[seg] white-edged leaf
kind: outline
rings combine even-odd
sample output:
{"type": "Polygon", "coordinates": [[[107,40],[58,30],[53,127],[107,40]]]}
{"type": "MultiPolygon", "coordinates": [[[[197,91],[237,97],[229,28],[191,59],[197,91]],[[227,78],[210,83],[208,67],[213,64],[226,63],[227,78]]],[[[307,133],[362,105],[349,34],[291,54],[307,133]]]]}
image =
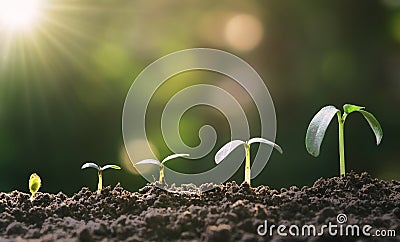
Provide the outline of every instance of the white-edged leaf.
{"type": "Polygon", "coordinates": [[[234,149],[240,145],[243,145],[245,142],[241,140],[234,140],[230,142],[229,142],[222,147],[216,154],[215,157],[215,163],[218,164],[231,153],[234,149]]]}
{"type": "Polygon", "coordinates": [[[326,131],[332,119],[339,111],[336,107],[332,106],[326,106],[321,109],[313,118],[310,123],[307,130],[305,142],[307,151],[312,155],[316,157],[320,154],[320,147],[324,137],[326,131]]]}
{"type": "Polygon", "coordinates": [[[273,142],[265,139],[263,138],[253,138],[248,141],[249,144],[256,143],[263,143],[268,145],[274,148],[280,152],[282,155],[283,151],[282,148],[280,146],[273,142]]]}
{"type": "Polygon", "coordinates": [[[118,170],[122,168],[116,165],[106,165],[102,167],[101,170],[103,171],[110,168],[118,170]]]}
{"type": "Polygon", "coordinates": [[[141,161],[140,161],[136,163],[135,162],[135,167],[136,165],[147,164],[152,164],[156,165],[161,166],[161,164],[158,160],[152,159],[146,159],[141,161]]]}
{"type": "Polygon", "coordinates": [[[82,165],[81,169],[89,168],[93,168],[97,170],[100,170],[100,168],[97,164],[93,163],[86,163],[82,165]]]}
{"type": "Polygon", "coordinates": [[[360,110],[358,111],[362,114],[369,124],[372,130],[375,135],[376,140],[376,144],[379,145],[383,137],[383,131],[380,124],[374,116],[370,113],[364,110],[360,110]]]}
{"type": "Polygon", "coordinates": [[[348,114],[350,114],[350,113],[355,111],[359,111],[365,108],[365,107],[355,105],[351,104],[345,104],[343,107],[344,112],[348,114]]]}
{"type": "Polygon", "coordinates": [[[175,154],[167,156],[165,159],[163,159],[161,163],[164,164],[166,161],[174,159],[180,157],[187,157],[190,155],[188,154],[175,154]]]}

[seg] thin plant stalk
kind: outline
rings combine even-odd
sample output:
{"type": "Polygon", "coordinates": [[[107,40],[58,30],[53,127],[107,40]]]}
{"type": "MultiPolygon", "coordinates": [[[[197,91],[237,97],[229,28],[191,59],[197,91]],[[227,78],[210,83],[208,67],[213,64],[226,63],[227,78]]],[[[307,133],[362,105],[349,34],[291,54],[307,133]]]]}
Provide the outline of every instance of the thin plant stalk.
{"type": "Polygon", "coordinates": [[[343,115],[343,118],[341,118],[339,113],[338,114],[339,139],[339,147],[340,165],[340,176],[345,176],[346,172],[345,171],[345,159],[344,140],[344,121],[345,115],[343,115]]]}
{"type": "Polygon", "coordinates": [[[98,182],[98,185],[97,192],[100,193],[102,189],[102,170],[100,170],[102,169],[98,170],[98,180],[99,178],[98,182]]]}
{"type": "Polygon", "coordinates": [[[245,142],[244,144],[246,156],[245,165],[245,182],[247,182],[249,186],[251,185],[250,180],[250,176],[251,172],[250,167],[250,146],[248,142],[245,142]]]}
{"type": "Polygon", "coordinates": [[[159,183],[163,184],[165,180],[164,179],[164,165],[161,164],[159,174],[159,183]]]}

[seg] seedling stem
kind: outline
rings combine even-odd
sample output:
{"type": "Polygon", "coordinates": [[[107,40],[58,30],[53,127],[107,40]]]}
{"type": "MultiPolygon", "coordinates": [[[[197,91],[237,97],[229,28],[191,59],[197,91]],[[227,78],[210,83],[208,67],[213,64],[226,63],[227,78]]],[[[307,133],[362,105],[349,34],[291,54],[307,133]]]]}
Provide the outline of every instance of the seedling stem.
{"type": "Polygon", "coordinates": [[[160,166],[159,177],[159,181],[162,185],[163,184],[165,183],[164,170],[164,166],[162,163],[160,166]]]}
{"type": "Polygon", "coordinates": [[[250,176],[251,172],[250,167],[250,146],[248,142],[246,141],[244,144],[246,157],[245,166],[245,182],[247,182],[250,186],[250,176]]]}
{"type": "Polygon", "coordinates": [[[102,190],[103,185],[102,184],[102,170],[100,170],[102,169],[98,170],[98,183],[97,190],[98,192],[102,190]]]}
{"type": "Polygon", "coordinates": [[[347,114],[344,114],[342,119],[340,112],[337,113],[338,118],[339,136],[339,145],[340,163],[340,176],[345,176],[345,160],[344,143],[344,119],[346,115],[347,114]]]}

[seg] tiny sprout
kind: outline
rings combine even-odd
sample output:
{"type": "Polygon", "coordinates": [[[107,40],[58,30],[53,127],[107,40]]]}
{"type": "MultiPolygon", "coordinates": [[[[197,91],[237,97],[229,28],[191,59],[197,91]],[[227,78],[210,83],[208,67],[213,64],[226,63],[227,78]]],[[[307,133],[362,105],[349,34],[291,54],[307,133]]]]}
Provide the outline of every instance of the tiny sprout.
{"type": "Polygon", "coordinates": [[[30,201],[33,201],[35,195],[40,188],[41,186],[41,180],[39,176],[35,173],[32,173],[29,180],[29,189],[31,193],[30,201]]]}
{"type": "Polygon", "coordinates": [[[280,146],[268,140],[261,138],[253,138],[247,141],[237,140],[235,140],[231,141],[226,144],[216,153],[215,158],[215,163],[218,164],[230,154],[234,149],[240,145],[244,145],[246,155],[245,168],[245,182],[247,182],[250,186],[250,172],[251,174],[250,165],[250,145],[253,143],[263,143],[269,145],[277,150],[278,150],[282,155],[283,151],[280,146]]]}
{"type": "Polygon", "coordinates": [[[164,163],[167,161],[180,157],[187,157],[190,155],[188,154],[175,154],[168,156],[160,162],[160,161],[153,159],[148,159],[137,162],[135,165],[146,164],[151,164],[158,165],[159,167],[159,181],[161,184],[165,184],[164,169],[164,163]]]}
{"type": "Polygon", "coordinates": [[[82,165],[81,169],[89,168],[93,168],[97,170],[98,172],[98,186],[97,191],[99,194],[102,189],[102,172],[105,170],[110,168],[120,170],[118,169],[122,169],[119,166],[115,165],[106,165],[102,167],[101,167],[94,163],[84,163],[86,164],[82,165]]]}
{"type": "Polygon", "coordinates": [[[344,141],[344,124],[346,119],[349,114],[353,112],[357,112],[361,113],[368,123],[372,130],[375,136],[376,140],[376,144],[379,145],[381,141],[383,136],[383,132],[381,127],[379,123],[375,117],[370,113],[364,110],[364,107],[349,104],[345,104],[343,107],[344,112],[343,116],[340,110],[333,106],[328,106],[324,107],[315,115],[311,121],[307,130],[305,142],[307,151],[312,155],[316,157],[320,154],[320,147],[325,134],[326,130],[335,114],[337,115],[339,126],[339,145],[340,167],[340,176],[345,176],[345,164],[344,141]]]}

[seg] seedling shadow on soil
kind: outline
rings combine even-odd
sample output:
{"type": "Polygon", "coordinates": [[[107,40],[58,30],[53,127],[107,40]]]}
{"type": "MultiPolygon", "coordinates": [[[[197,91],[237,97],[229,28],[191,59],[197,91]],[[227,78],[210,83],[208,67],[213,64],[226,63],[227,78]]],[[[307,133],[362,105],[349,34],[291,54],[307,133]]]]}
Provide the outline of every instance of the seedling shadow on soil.
{"type": "MultiPolygon", "coordinates": [[[[330,222],[337,224],[336,218],[337,214],[347,214],[347,224],[370,224],[373,228],[400,231],[400,182],[394,180],[390,182],[371,178],[367,173],[358,174],[351,172],[344,177],[320,178],[310,187],[298,188],[294,186],[287,189],[283,188],[279,191],[263,186],[252,188],[246,183],[239,185],[234,182],[218,185],[214,189],[202,192],[193,185],[177,188],[175,192],[168,192],[152,184],[147,185],[138,192],[130,192],[123,189],[119,184],[113,188],[105,187],[99,194],[84,187],[72,197],[68,197],[62,193],[52,194],[38,192],[31,203],[29,194],[16,191],[9,193],[0,193],[0,228],[2,241],[14,241],[18,238],[27,239],[74,241],[104,241],[193,240],[218,241],[261,241],[277,239],[304,241],[327,240],[328,234],[318,237],[280,237],[275,231],[273,236],[259,236],[256,229],[267,220],[270,225],[298,225],[311,224],[317,227],[330,222]],[[191,192],[193,188],[198,192],[191,192]]],[[[334,237],[334,241],[356,241],[361,237],[334,237]]],[[[390,238],[398,242],[400,237],[390,238]]]]}

